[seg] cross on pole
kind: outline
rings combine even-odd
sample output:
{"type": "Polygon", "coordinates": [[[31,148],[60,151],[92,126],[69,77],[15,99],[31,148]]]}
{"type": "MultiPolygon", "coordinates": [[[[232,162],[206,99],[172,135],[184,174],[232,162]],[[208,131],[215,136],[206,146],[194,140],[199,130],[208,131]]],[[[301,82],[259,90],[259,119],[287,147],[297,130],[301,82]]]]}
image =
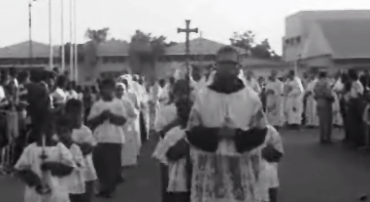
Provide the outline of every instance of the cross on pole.
{"type": "Polygon", "coordinates": [[[186,54],[186,67],[189,75],[191,71],[190,72],[189,59],[190,50],[189,43],[189,39],[190,33],[198,33],[198,28],[191,29],[190,26],[190,20],[185,20],[186,24],[186,28],[178,28],[177,31],[179,33],[185,33],[186,35],[186,39],[185,43],[186,49],[185,48],[186,54]]]}

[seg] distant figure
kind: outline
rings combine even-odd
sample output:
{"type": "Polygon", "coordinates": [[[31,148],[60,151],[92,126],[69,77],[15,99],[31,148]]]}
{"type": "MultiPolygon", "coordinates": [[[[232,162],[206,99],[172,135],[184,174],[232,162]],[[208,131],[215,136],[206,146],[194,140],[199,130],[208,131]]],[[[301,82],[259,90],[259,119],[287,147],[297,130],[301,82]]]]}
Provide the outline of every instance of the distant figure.
{"type": "Polygon", "coordinates": [[[327,77],[327,73],[325,72],[320,72],[319,75],[318,80],[315,86],[313,91],[314,93],[314,97],[317,103],[317,111],[319,119],[320,133],[320,140],[322,144],[332,143],[331,142],[332,124],[333,124],[332,120],[333,116],[333,110],[332,105],[334,101],[334,95],[327,77]]]}

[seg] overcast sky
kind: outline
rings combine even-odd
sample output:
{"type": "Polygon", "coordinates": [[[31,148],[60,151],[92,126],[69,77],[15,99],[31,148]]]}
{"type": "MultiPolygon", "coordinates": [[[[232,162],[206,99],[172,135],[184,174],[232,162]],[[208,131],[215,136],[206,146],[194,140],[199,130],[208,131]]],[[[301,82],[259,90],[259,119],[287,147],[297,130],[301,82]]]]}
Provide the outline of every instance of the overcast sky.
{"type": "MultiPolygon", "coordinates": [[[[185,26],[184,19],[192,19],[191,26],[199,28],[202,32],[204,38],[226,43],[234,31],[240,31],[251,30],[255,31],[259,39],[268,38],[274,49],[279,53],[281,52],[281,40],[284,34],[284,21],[285,17],[301,10],[355,9],[370,9],[370,0],[242,0],[77,0],[77,38],[78,42],[86,41],[84,34],[87,28],[97,28],[110,27],[110,37],[128,40],[137,29],[157,35],[163,35],[174,41],[185,41],[185,34],[177,34],[176,28],[185,26]]],[[[28,0],[0,0],[0,22],[1,28],[0,47],[28,40],[28,0]]],[[[33,40],[48,43],[48,0],[37,0],[33,5],[33,40]]],[[[61,0],[53,0],[53,44],[61,44],[61,0]]],[[[65,41],[69,40],[69,0],[64,0],[65,8],[65,41]]],[[[191,38],[199,37],[199,34],[192,34],[191,38]]]]}

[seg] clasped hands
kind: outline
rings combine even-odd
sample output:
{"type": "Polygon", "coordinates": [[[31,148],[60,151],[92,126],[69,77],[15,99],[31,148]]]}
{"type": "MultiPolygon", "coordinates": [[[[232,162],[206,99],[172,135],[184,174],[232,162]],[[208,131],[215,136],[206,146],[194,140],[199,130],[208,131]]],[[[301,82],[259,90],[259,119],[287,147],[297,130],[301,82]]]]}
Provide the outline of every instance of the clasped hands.
{"type": "Polygon", "coordinates": [[[116,116],[112,113],[111,112],[110,110],[104,110],[99,116],[101,121],[109,120],[111,123],[112,121],[115,117],[116,116]]]}
{"type": "Polygon", "coordinates": [[[236,131],[238,129],[232,128],[229,126],[225,124],[224,126],[218,129],[217,134],[220,139],[231,139],[235,137],[236,131]]]}

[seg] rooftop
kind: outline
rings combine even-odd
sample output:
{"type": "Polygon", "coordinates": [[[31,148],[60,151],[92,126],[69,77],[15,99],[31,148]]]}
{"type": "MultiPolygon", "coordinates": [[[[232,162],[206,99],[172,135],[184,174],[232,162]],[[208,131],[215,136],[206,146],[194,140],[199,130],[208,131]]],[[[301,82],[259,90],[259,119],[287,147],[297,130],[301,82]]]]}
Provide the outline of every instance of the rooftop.
{"type": "Polygon", "coordinates": [[[313,27],[308,40],[303,50],[304,50],[302,54],[303,58],[313,57],[317,56],[326,55],[331,55],[332,58],[337,59],[345,59],[366,58],[370,58],[370,19],[341,19],[337,20],[321,20],[317,21],[315,26],[313,27]]]}
{"type": "MultiPolygon", "coordinates": [[[[0,58],[29,58],[30,56],[30,41],[25,41],[20,43],[0,48],[0,58]]],[[[49,45],[34,41],[32,41],[32,47],[33,51],[32,52],[32,56],[35,58],[42,58],[49,57],[49,45]]],[[[59,57],[59,49],[57,46],[53,47],[54,52],[53,50],[54,57],[59,57]]]]}
{"type": "MultiPolygon", "coordinates": [[[[190,53],[193,55],[213,55],[222,47],[227,45],[214,41],[200,37],[189,41],[190,53]]],[[[183,43],[179,43],[166,49],[166,55],[184,55],[186,54],[185,50],[186,46],[184,41],[183,43]]],[[[246,52],[239,48],[235,48],[238,49],[241,53],[245,53],[246,52]]]]}

